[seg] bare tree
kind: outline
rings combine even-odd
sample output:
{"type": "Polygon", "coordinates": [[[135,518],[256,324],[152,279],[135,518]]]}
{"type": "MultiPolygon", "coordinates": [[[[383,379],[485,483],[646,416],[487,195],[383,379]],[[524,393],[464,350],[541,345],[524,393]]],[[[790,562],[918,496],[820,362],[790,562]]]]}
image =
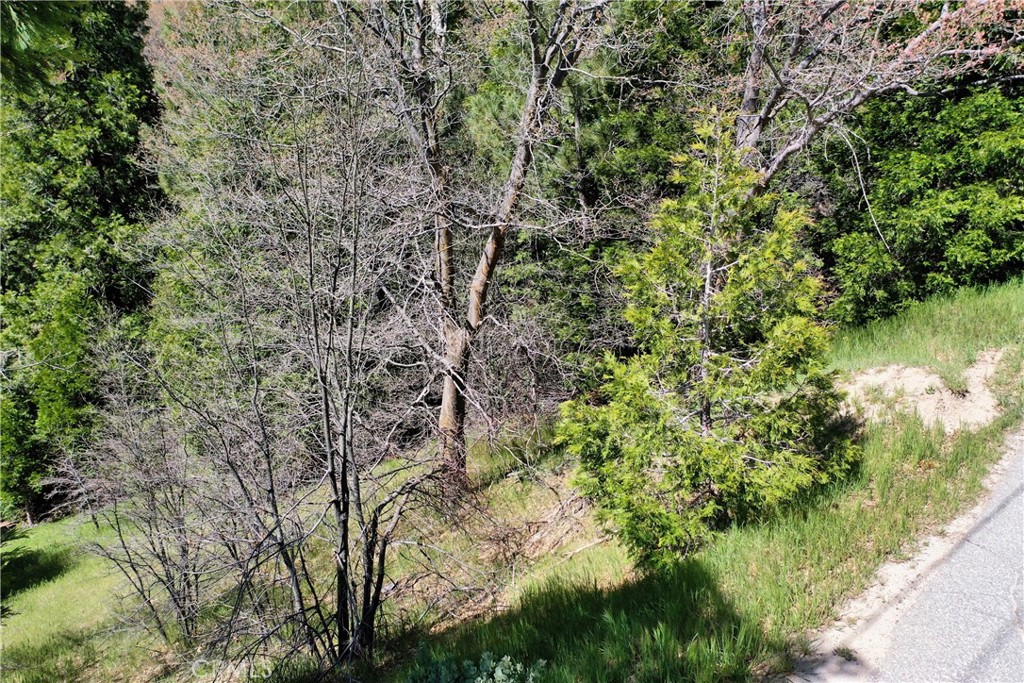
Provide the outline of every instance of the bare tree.
{"type": "Polygon", "coordinates": [[[438,420],[441,460],[457,482],[466,476],[465,434],[471,351],[487,316],[488,296],[500,265],[508,231],[516,223],[537,145],[545,139],[557,93],[594,36],[608,0],[564,0],[552,6],[532,0],[522,0],[520,16],[508,16],[509,22],[522,21],[525,29],[528,77],[523,85],[522,104],[510,162],[500,191],[489,206],[475,206],[470,216],[458,200],[461,189],[451,187],[453,154],[445,148],[444,119],[452,114],[449,101],[459,71],[470,68],[451,36],[452,2],[419,0],[411,3],[336,3],[341,23],[351,31],[356,24],[363,26],[377,38],[385,56],[384,68],[394,85],[395,107],[403,117],[425,173],[427,190],[420,208],[429,219],[434,236],[433,280],[436,290],[444,377],[438,420]],[[484,228],[484,235],[472,274],[462,272],[456,250],[460,228],[484,228]]]}
{"type": "Polygon", "coordinates": [[[408,266],[417,246],[392,206],[406,187],[410,162],[404,128],[380,98],[386,91],[371,60],[362,58],[356,35],[330,38],[346,59],[308,47],[331,34],[333,26],[318,20],[315,8],[290,8],[289,31],[246,11],[193,5],[177,20],[164,58],[169,110],[160,161],[178,207],[153,233],[152,244],[160,253],[150,348],[144,357],[128,354],[124,363],[141,377],[129,390],[112,391],[110,435],[90,472],[93,484],[105,487],[106,515],[119,534],[105,552],[117,563],[161,634],[239,659],[300,653],[333,668],[372,652],[387,594],[388,553],[406,511],[432,502],[426,484],[435,478],[430,408],[422,400],[438,377],[420,330],[408,320],[422,286],[408,266]]]}
{"type": "Polygon", "coordinates": [[[915,0],[785,2],[777,0],[744,0],[729,8],[730,20],[723,31],[727,41],[742,43],[746,57],[741,79],[728,86],[739,97],[736,146],[747,151],[746,162],[761,173],[760,188],[764,189],[791,157],[803,150],[819,134],[840,122],[870,98],[899,90],[914,93],[924,84],[954,78],[1004,53],[1008,48],[1024,39],[1024,4],[1018,0],[1000,1],[974,0],[934,3],[915,0]]]}

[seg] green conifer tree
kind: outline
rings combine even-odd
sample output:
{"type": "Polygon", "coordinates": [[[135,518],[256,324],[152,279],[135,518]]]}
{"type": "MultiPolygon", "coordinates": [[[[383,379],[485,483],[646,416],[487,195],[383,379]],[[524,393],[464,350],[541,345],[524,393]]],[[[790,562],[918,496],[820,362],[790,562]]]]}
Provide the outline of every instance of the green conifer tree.
{"type": "Polygon", "coordinates": [[[669,561],[697,547],[715,528],[754,517],[843,472],[852,454],[847,439],[833,429],[840,399],[823,360],[829,334],[817,320],[823,292],[812,261],[797,239],[808,220],[802,211],[786,207],[777,197],[754,197],[755,173],[744,166],[732,143],[728,120],[701,126],[690,155],[679,159],[673,180],[687,189],[679,198],[664,201],[654,221],[656,243],[648,251],[623,258],[617,269],[628,303],[626,314],[641,352],[627,359],[605,358],[605,381],[590,402],[574,401],[564,407],[559,438],[580,461],[578,483],[642,564],[651,565],[669,561]]]}
{"type": "MultiPolygon", "coordinates": [[[[3,435],[0,453],[0,506],[5,517],[20,509],[31,517],[47,508],[42,483],[59,451],[79,447],[88,440],[96,401],[95,370],[90,348],[107,318],[120,319],[143,309],[147,300],[144,265],[125,248],[137,240],[141,221],[158,196],[153,176],[138,165],[143,127],[156,121],[159,113],[151,71],[142,54],[147,6],[143,3],[96,2],[71,4],[64,8],[70,57],[46,65],[47,84],[36,88],[4,88],[0,117],[3,175],[0,191],[0,235],[2,239],[3,393],[0,420],[3,435]]],[[[4,61],[4,68],[17,68],[17,62],[4,61]]]]}

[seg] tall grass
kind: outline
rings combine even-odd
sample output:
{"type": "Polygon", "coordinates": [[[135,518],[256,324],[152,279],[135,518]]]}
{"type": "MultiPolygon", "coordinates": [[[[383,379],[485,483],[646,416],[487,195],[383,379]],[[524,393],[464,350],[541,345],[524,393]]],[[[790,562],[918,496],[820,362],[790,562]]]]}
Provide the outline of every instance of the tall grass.
{"type": "Polygon", "coordinates": [[[744,617],[721,591],[703,563],[698,558],[681,564],[673,570],[652,574],[611,589],[601,588],[594,582],[547,581],[527,591],[515,609],[488,622],[463,628],[452,640],[439,646],[437,654],[474,659],[487,650],[529,663],[541,659],[548,662],[546,681],[645,681],[692,680],[712,681],[741,680],[749,675],[751,654],[767,655],[779,646],[769,641],[755,623],[744,617]]]}
{"type": "Polygon", "coordinates": [[[932,367],[944,378],[954,378],[975,361],[978,352],[1024,342],[1024,280],[1016,280],[1005,284],[983,288],[965,288],[947,296],[933,298],[916,304],[899,315],[860,327],[843,329],[838,332],[833,345],[832,360],[834,367],[843,370],[857,370],[891,364],[932,367]]]}

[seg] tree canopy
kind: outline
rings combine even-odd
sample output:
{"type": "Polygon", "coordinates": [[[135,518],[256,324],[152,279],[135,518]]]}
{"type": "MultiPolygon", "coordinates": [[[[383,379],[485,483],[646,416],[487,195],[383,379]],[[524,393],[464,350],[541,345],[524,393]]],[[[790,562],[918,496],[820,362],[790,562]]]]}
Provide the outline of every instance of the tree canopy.
{"type": "MultiPolygon", "coordinates": [[[[99,2],[75,4],[49,10],[10,7],[21,3],[4,3],[4,13],[24,12],[33,17],[60,22],[73,48],[68,59],[40,62],[26,53],[8,63],[16,78],[27,77],[18,59],[31,59],[45,82],[25,90],[4,88],[1,116],[3,132],[2,230],[5,399],[1,408],[4,432],[0,491],[6,515],[16,508],[39,512],[43,503],[43,481],[61,451],[87,442],[96,406],[96,379],[90,346],[110,321],[143,312],[149,297],[144,258],[135,248],[143,223],[159,196],[153,172],[142,167],[142,129],[157,122],[159,112],[151,69],[143,57],[146,5],[99,2]]],[[[46,38],[44,27],[25,28],[29,51],[46,38]]]]}

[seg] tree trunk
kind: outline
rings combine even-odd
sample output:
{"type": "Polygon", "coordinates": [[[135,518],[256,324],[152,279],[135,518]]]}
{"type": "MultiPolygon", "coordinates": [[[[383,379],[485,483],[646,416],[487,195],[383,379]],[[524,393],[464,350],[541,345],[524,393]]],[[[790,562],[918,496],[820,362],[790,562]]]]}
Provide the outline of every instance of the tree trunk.
{"type": "Polygon", "coordinates": [[[447,311],[454,311],[454,300],[446,291],[453,283],[453,272],[444,268],[451,265],[450,233],[437,229],[439,277],[442,289],[442,307],[447,308],[444,323],[446,370],[438,425],[443,467],[465,481],[466,471],[465,425],[466,417],[466,392],[471,346],[485,318],[488,292],[500,262],[508,229],[519,208],[536,143],[540,136],[555,93],[562,85],[582,50],[587,30],[597,21],[604,3],[600,0],[583,9],[572,2],[562,1],[554,20],[546,32],[539,18],[535,2],[525,2],[532,50],[532,73],[518,128],[517,145],[490,234],[481,252],[477,267],[469,286],[466,314],[462,321],[447,311]]]}
{"type": "Polygon", "coordinates": [[[447,367],[443,385],[442,400],[438,424],[442,462],[449,475],[460,478],[466,475],[466,450],[465,435],[466,405],[465,384],[470,352],[470,335],[469,331],[456,325],[454,321],[450,321],[445,335],[446,351],[445,359],[447,367]]]}
{"type": "MultiPolygon", "coordinates": [[[[708,366],[710,362],[712,338],[711,319],[710,308],[713,295],[713,251],[709,251],[705,268],[705,279],[704,288],[701,298],[701,318],[700,339],[701,345],[700,364],[698,372],[698,378],[701,384],[700,413],[701,435],[706,438],[711,435],[713,424],[711,402],[708,395],[708,366]]],[[[713,233],[708,241],[713,242],[714,237],[713,233]]]]}
{"type": "Polygon", "coordinates": [[[760,89],[764,60],[766,17],[766,9],[761,3],[755,3],[749,17],[751,33],[751,51],[748,57],[745,73],[744,93],[736,123],[736,144],[738,149],[745,150],[743,160],[746,165],[753,167],[758,166],[757,147],[761,132],[762,123],[759,111],[760,89]]]}

